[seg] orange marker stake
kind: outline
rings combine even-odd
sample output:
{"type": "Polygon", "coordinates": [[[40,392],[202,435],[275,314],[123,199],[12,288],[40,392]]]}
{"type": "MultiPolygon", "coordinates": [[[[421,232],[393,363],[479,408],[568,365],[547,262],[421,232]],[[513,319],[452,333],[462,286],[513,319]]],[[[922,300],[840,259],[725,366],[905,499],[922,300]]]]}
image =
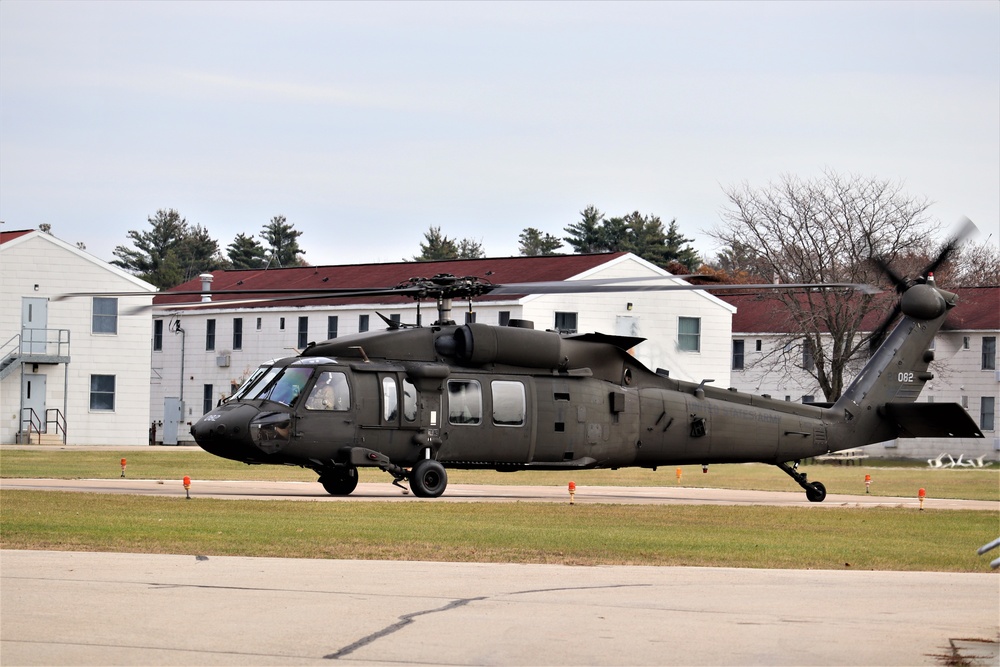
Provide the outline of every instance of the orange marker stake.
{"type": "Polygon", "coordinates": [[[919,506],[920,505],[919,509],[922,511],[924,502],[926,496],[926,492],[924,488],[920,488],[918,491],[919,506]]]}
{"type": "Polygon", "coordinates": [[[681,483],[682,472],[682,468],[678,467],[677,469],[676,467],[676,479],[677,483],[681,483]]]}
{"type": "Polygon", "coordinates": [[[570,499],[570,505],[574,504],[574,500],[576,488],[576,485],[574,481],[570,481],[568,484],[568,488],[570,499]]]}
{"type": "Polygon", "coordinates": [[[866,474],[865,477],[866,494],[870,494],[871,476],[870,474],[866,474]]]}
{"type": "Polygon", "coordinates": [[[120,459],[121,471],[121,477],[124,478],[125,476],[126,464],[127,462],[125,458],[120,459]]]}
{"type": "Polygon", "coordinates": [[[189,488],[190,490],[191,481],[189,476],[185,476],[183,479],[183,484],[186,494],[186,499],[190,499],[189,488]]]}

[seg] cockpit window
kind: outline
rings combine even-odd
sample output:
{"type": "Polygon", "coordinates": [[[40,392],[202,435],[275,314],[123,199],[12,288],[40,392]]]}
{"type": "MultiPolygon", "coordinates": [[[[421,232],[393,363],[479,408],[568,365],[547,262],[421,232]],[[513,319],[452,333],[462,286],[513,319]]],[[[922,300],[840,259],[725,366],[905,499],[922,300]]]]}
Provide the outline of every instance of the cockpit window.
{"type": "Polygon", "coordinates": [[[267,371],[269,367],[261,366],[255,370],[251,376],[243,382],[237,390],[233,394],[231,398],[234,399],[242,399],[254,386],[267,371]]]}
{"type": "Polygon", "coordinates": [[[261,392],[253,397],[268,400],[291,406],[299,396],[313,372],[314,368],[290,367],[284,369],[284,372],[279,375],[276,380],[265,386],[261,392]]]}
{"type": "Polygon", "coordinates": [[[266,369],[265,373],[259,380],[243,389],[243,394],[239,397],[245,399],[255,399],[266,398],[273,381],[281,371],[281,368],[274,367],[266,369]]]}
{"type": "Polygon", "coordinates": [[[345,373],[325,371],[320,373],[304,405],[307,410],[332,411],[344,411],[349,409],[351,402],[349,385],[345,373]]]}

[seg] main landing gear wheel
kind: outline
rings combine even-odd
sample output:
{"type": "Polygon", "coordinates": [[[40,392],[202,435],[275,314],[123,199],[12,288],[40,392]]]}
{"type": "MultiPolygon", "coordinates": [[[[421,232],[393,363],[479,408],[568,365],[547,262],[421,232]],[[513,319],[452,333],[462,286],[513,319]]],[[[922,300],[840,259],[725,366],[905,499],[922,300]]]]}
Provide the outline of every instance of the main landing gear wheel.
{"type": "Polygon", "coordinates": [[[820,482],[812,482],[805,486],[807,499],[811,502],[822,502],[826,496],[826,490],[824,485],[820,482]]]}
{"type": "Polygon", "coordinates": [[[422,459],[414,465],[409,475],[410,489],[416,497],[435,498],[441,496],[447,485],[447,474],[443,465],[434,459],[422,459]]]}
{"type": "Polygon", "coordinates": [[[321,474],[318,481],[322,484],[324,488],[330,495],[339,496],[345,496],[351,494],[356,488],[358,484],[358,474],[356,466],[346,466],[331,469],[321,474]]]}

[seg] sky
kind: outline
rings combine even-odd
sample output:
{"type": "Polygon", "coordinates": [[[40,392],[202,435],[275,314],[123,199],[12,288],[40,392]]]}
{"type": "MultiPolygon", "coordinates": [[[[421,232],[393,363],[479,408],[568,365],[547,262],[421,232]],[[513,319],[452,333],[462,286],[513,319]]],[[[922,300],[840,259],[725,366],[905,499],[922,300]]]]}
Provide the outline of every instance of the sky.
{"type": "Polygon", "coordinates": [[[203,225],[224,250],[237,234],[257,235],[273,216],[282,215],[300,232],[305,261],[315,265],[402,261],[414,257],[432,225],[451,238],[479,241],[488,256],[517,255],[519,233],[530,226],[560,238],[590,204],[612,217],[636,211],[676,223],[704,258],[719,250],[707,233],[721,222],[728,187],[762,188],[786,175],[810,181],[829,171],[898,182],[907,195],[933,202],[927,213],[948,229],[968,215],[991,243],[1000,239],[1000,5],[996,2],[331,2],[75,2],[4,0],[0,4],[0,216],[5,232],[50,224],[52,233],[106,261],[160,209],[176,209],[191,225],[203,225]]]}

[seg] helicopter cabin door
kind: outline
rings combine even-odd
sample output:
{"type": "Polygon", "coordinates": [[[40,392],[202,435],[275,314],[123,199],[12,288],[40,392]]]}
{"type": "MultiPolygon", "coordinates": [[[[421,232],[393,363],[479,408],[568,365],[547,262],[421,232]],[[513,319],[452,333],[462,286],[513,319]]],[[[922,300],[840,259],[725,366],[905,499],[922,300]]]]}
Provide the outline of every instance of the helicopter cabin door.
{"type": "Polygon", "coordinates": [[[442,444],[438,458],[444,462],[459,461],[476,466],[493,467],[497,465],[527,463],[530,459],[532,435],[531,405],[533,397],[529,378],[514,376],[508,377],[492,375],[466,378],[450,377],[445,384],[445,413],[442,428],[442,444]]]}

